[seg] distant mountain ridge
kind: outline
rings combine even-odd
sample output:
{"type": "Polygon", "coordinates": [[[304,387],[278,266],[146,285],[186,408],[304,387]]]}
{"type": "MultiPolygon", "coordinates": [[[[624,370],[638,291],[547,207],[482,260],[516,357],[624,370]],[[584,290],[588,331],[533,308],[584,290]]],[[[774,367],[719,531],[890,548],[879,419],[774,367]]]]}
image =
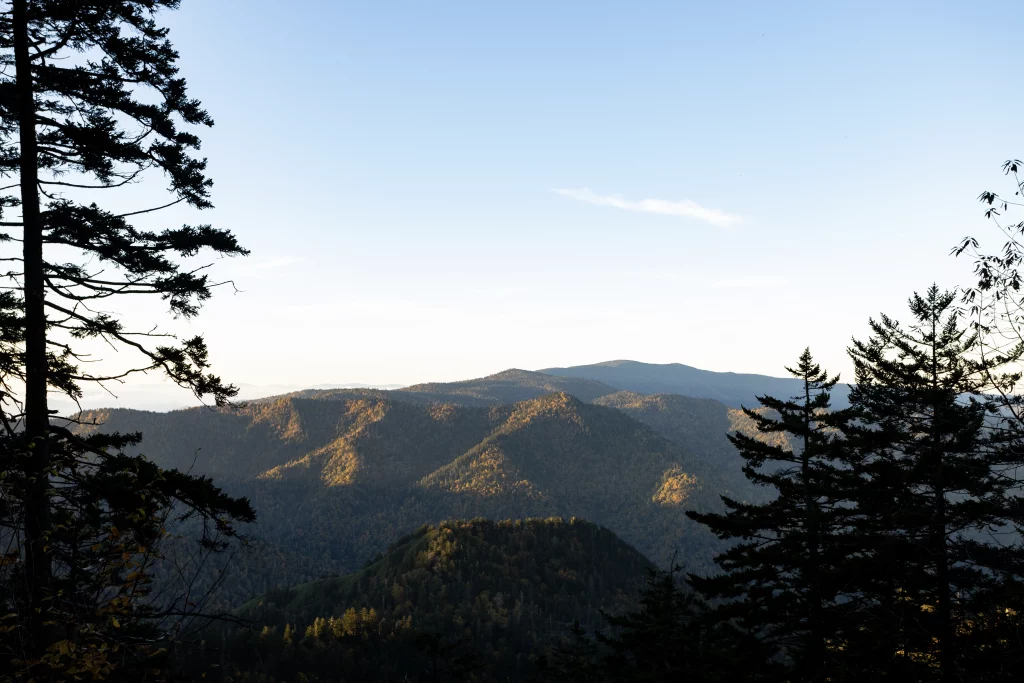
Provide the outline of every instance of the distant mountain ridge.
{"type": "MultiPolygon", "coordinates": [[[[677,363],[654,364],[628,360],[617,360],[588,365],[549,368],[533,371],[512,368],[485,377],[451,382],[431,382],[402,387],[395,385],[318,385],[301,389],[289,390],[271,395],[265,393],[273,387],[262,387],[263,395],[244,384],[240,400],[256,403],[287,397],[297,398],[338,399],[379,397],[422,403],[448,402],[469,406],[508,404],[562,391],[588,403],[623,390],[643,394],[675,394],[696,398],[714,399],[732,408],[757,406],[756,396],[767,395],[783,398],[799,393],[800,385],[797,379],[756,374],[709,371],[677,363]]],[[[833,392],[835,408],[847,405],[848,386],[841,383],[833,392]]]]}
{"type": "Polygon", "coordinates": [[[747,496],[724,477],[718,457],[672,441],[617,408],[591,404],[560,391],[513,404],[469,405],[405,400],[418,392],[357,392],[352,397],[324,391],[316,398],[288,397],[225,410],[201,408],[163,413],[117,410],[82,413],[83,431],[141,431],[145,437],[139,450],[160,465],[211,475],[231,493],[251,497],[260,519],[253,532],[266,542],[297,550],[328,571],[351,571],[397,538],[421,525],[456,518],[582,517],[608,527],[655,561],[664,561],[675,550],[681,550],[692,568],[707,567],[718,543],[708,531],[685,517],[685,509],[718,509],[721,492],[743,499],[747,496]]]}
{"type": "Polygon", "coordinates": [[[588,403],[599,397],[617,392],[618,388],[594,380],[557,376],[513,368],[484,377],[453,382],[441,382],[423,383],[397,389],[383,390],[368,388],[336,388],[324,389],[312,388],[258,400],[265,402],[287,397],[296,398],[313,398],[322,400],[376,397],[415,403],[452,403],[464,406],[484,406],[502,404],[511,404],[558,392],[566,393],[588,403]]]}
{"type": "MultiPolygon", "coordinates": [[[[604,397],[623,391],[649,395],[672,394],[699,399],[712,399],[732,408],[758,408],[757,396],[768,395],[783,399],[798,395],[802,389],[800,380],[790,377],[777,377],[757,374],[709,371],[678,363],[654,364],[628,360],[616,360],[596,364],[544,369],[536,371],[511,369],[480,378],[451,382],[424,383],[385,391],[366,389],[308,389],[286,395],[316,398],[345,398],[357,395],[389,396],[396,399],[417,402],[450,402],[462,405],[490,405],[515,402],[539,397],[552,392],[565,392],[587,402],[595,402],[604,397]]],[[[838,384],[833,391],[833,406],[837,408],[847,407],[849,388],[847,384],[838,384]]]]}
{"type": "MultiPolygon", "coordinates": [[[[788,398],[801,392],[801,384],[799,379],[752,374],[708,371],[677,363],[665,364],[654,364],[628,360],[615,360],[596,364],[542,369],[537,372],[559,377],[594,380],[625,390],[647,394],[678,394],[691,397],[715,399],[733,408],[744,406],[751,408],[758,407],[756,397],[766,394],[780,398],[788,398]]],[[[848,385],[837,385],[833,393],[834,408],[847,406],[848,385]]]]}
{"type": "Polygon", "coordinates": [[[264,550],[251,560],[239,556],[244,578],[222,601],[235,604],[260,588],[326,573],[351,571],[400,536],[422,525],[455,518],[583,517],[607,527],[659,563],[679,549],[690,570],[706,569],[720,542],[684,515],[686,508],[709,510],[720,506],[720,494],[752,502],[765,494],[742,476],[740,458],[725,436],[731,431],[757,434],[749,418],[718,400],[669,393],[651,394],[623,390],[602,380],[512,369],[472,381],[423,384],[391,391],[358,388],[306,390],[224,409],[194,408],[162,413],[121,409],[82,412],[79,431],[142,431],[141,451],[160,465],[211,476],[232,494],[250,496],[261,518],[253,531],[264,550]]]}
{"type": "Polygon", "coordinates": [[[410,386],[402,389],[402,393],[420,393],[450,398],[471,397],[487,402],[502,403],[513,403],[556,392],[569,394],[585,402],[590,402],[599,397],[618,391],[617,388],[601,382],[586,378],[561,377],[518,369],[509,369],[483,378],[447,383],[429,383],[410,386]]]}

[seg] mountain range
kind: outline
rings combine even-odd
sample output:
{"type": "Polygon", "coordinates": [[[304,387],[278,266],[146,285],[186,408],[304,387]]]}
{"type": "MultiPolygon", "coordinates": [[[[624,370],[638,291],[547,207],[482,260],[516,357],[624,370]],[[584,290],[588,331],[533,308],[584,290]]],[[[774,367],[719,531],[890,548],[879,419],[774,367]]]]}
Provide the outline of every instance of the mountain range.
{"type": "MultiPolygon", "coordinates": [[[[755,374],[708,371],[681,364],[655,364],[626,360],[615,360],[601,363],[533,371],[510,369],[483,378],[454,382],[425,383],[392,390],[388,393],[403,396],[410,400],[437,401],[450,401],[466,405],[480,405],[515,402],[560,390],[588,402],[621,391],[629,391],[641,394],[674,394],[694,398],[712,399],[732,408],[757,408],[757,397],[765,395],[786,399],[801,392],[800,379],[755,374]]],[[[849,385],[839,383],[833,391],[833,405],[839,409],[848,405],[849,385]]],[[[313,396],[323,393],[314,389],[294,393],[289,395],[313,396]]]]}
{"type": "MultiPolygon", "coordinates": [[[[653,364],[627,360],[616,360],[596,364],[544,369],[538,372],[559,377],[599,381],[618,388],[646,394],[670,393],[693,397],[714,399],[734,408],[745,406],[752,409],[757,406],[757,396],[768,395],[786,399],[802,391],[800,380],[753,374],[708,371],[677,363],[667,364],[653,364]]],[[[833,393],[835,408],[847,406],[848,385],[838,384],[833,393]]]]}
{"type": "Polygon", "coordinates": [[[254,551],[233,556],[231,564],[242,579],[224,582],[217,596],[225,605],[237,604],[272,587],[356,570],[397,539],[423,525],[458,519],[583,518],[608,528],[659,565],[675,554],[692,571],[707,571],[721,542],[685,516],[686,509],[720,510],[720,494],[747,501],[765,496],[742,476],[740,458],[725,436],[731,431],[755,432],[743,413],[715,399],[669,393],[647,394],[588,377],[571,377],[513,369],[475,380],[417,385],[396,390],[353,388],[304,390],[224,409],[194,408],[161,413],[122,409],[86,411],[77,416],[80,431],[140,431],[144,438],[139,450],[161,465],[211,476],[230,493],[250,497],[260,517],[252,531],[254,551]]]}
{"type": "MultiPolygon", "coordinates": [[[[421,525],[456,518],[581,517],[606,526],[660,563],[679,550],[693,568],[707,569],[718,542],[710,533],[684,516],[687,508],[716,509],[721,492],[740,498],[750,497],[719,470],[717,450],[694,450],[670,440],[620,409],[585,403],[561,391],[511,405],[465,406],[448,403],[414,403],[376,396],[315,398],[287,397],[232,410],[192,409],[161,414],[119,410],[82,414],[81,420],[98,423],[82,429],[139,430],[145,435],[141,450],[160,465],[211,475],[229,492],[250,497],[260,516],[252,533],[265,545],[257,561],[265,565],[268,548],[275,549],[281,566],[261,568],[267,587],[308,575],[311,568],[328,573],[354,570],[396,539],[421,525]]],[[[225,598],[229,603],[248,597],[240,590],[225,598]]]]}

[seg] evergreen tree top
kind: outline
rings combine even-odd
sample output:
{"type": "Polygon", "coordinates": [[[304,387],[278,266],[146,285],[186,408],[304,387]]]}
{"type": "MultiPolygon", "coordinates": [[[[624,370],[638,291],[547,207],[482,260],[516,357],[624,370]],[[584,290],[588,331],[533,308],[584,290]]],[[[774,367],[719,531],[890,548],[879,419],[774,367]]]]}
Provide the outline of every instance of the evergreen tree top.
{"type": "MultiPolygon", "coordinates": [[[[44,298],[48,386],[77,399],[82,382],[118,383],[131,374],[158,370],[197,394],[223,404],[238,391],[209,371],[208,353],[202,336],[180,339],[154,326],[131,328],[96,304],[125,295],[150,295],[163,301],[174,317],[193,318],[220,282],[211,278],[207,265],[186,266],[181,261],[198,255],[239,256],[248,254],[231,231],[206,225],[181,225],[152,230],[138,228],[131,221],[177,204],[205,210],[212,207],[206,159],[199,154],[201,143],[195,129],[213,126],[212,118],[188,92],[167,28],[157,22],[159,11],[178,8],[178,0],[22,0],[0,16],[0,173],[15,178],[19,194],[0,197],[0,227],[22,228],[26,252],[25,271],[1,273],[31,302],[44,298]],[[97,195],[147,181],[164,182],[169,195],[166,203],[116,212],[103,207],[97,195]],[[127,368],[97,372],[77,340],[94,339],[141,354],[142,361],[127,368]],[[18,40],[27,33],[27,55],[16,59],[18,40]],[[8,215],[21,207],[21,217],[8,215]]],[[[25,379],[17,360],[7,363],[16,380],[25,379]]],[[[33,307],[29,328],[38,329],[41,314],[33,307]]],[[[10,233],[0,236],[5,242],[17,238],[10,233]]]]}

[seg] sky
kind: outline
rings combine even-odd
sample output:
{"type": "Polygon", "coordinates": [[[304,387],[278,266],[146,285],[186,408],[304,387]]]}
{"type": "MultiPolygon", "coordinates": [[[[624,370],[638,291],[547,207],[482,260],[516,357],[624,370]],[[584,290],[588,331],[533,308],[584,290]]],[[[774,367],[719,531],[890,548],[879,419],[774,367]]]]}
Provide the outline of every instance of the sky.
{"type": "MultiPolygon", "coordinates": [[[[881,312],[903,318],[912,291],[971,284],[969,263],[948,253],[968,233],[998,247],[999,239],[976,199],[981,190],[1013,191],[999,169],[1003,160],[1024,154],[1016,45],[1024,4],[1006,3],[386,2],[183,0],[181,10],[163,15],[191,90],[217,121],[201,135],[214,185],[212,210],[147,217],[151,225],[206,222],[235,231],[252,256],[214,262],[213,273],[230,281],[186,328],[205,333],[216,370],[229,381],[255,386],[296,387],[343,383],[401,384],[474,378],[512,367],[535,369],[625,358],[654,363],[678,362],[706,369],[781,375],[807,345],[827,368],[850,375],[845,350],[852,337],[866,338],[868,318],[881,312]]],[[[128,387],[86,403],[112,404],[141,396],[128,387]]],[[[162,192],[160,181],[131,191],[140,205],[162,192]]],[[[190,402],[189,395],[158,387],[162,403],[190,402]]],[[[141,392],[159,379],[140,379],[141,392]]]]}

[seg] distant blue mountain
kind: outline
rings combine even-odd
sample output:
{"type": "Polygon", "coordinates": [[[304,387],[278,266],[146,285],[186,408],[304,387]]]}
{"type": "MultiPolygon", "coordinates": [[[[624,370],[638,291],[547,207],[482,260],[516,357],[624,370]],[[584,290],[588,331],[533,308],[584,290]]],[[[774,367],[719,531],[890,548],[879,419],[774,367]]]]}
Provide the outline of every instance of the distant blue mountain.
{"type": "MultiPolygon", "coordinates": [[[[754,374],[708,371],[677,363],[667,364],[653,364],[627,360],[616,360],[597,364],[545,369],[538,371],[545,374],[562,377],[595,380],[625,390],[648,394],[671,393],[694,397],[715,399],[731,407],[757,407],[757,396],[768,395],[784,399],[800,394],[803,384],[795,378],[783,378],[754,374]]],[[[833,407],[839,408],[848,406],[849,385],[839,384],[833,392],[833,407]]]]}

